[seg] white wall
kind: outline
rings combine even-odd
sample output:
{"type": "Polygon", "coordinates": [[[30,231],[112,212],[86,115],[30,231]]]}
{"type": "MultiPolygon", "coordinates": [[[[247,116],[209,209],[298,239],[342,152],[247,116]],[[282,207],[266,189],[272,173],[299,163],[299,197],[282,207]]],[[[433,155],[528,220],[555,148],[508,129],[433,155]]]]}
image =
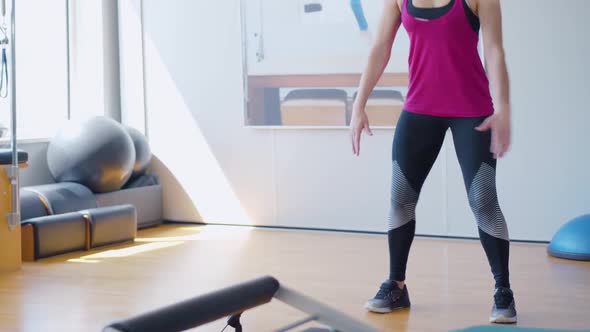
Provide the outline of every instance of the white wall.
{"type": "MultiPolygon", "coordinates": [[[[367,34],[361,34],[356,20],[350,6],[350,1],[336,0],[322,0],[323,11],[311,14],[303,14],[303,0],[244,0],[245,33],[247,44],[248,71],[249,75],[282,74],[292,73],[297,74],[340,73],[361,72],[364,68],[365,60],[370,50],[370,40],[367,34]],[[263,59],[259,59],[258,54],[264,54],[263,59]]],[[[408,67],[407,59],[409,52],[409,40],[406,31],[401,28],[393,48],[392,57],[387,70],[406,72],[408,67]]],[[[383,6],[382,1],[363,1],[363,8],[369,27],[369,31],[372,36],[377,35],[377,27],[383,6]]]]}
{"type": "MultiPolygon", "coordinates": [[[[390,147],[393,131],[385,130],[364,141],[361,159],[351,157],[348,136],[346,130],[263,130],[243,127],[243,72],[239,1],[143,0],[143,20],[145,89],[148,129],[152,146],[161,163],[160,169],[166,197],[165,217],[175,220],[381,231],[385,231],[390,177],[390,147]]],[[[499,163],[499,195],[514,239],[549,240],[557,228],[568,219],[590,210],[590,175],[588,171],[590,134],[587,129],[590,118],[586,97],[590,83],[590,70],[585,61],[590,58],[590,46],[577,37],[590,26],[585,19],[590,3],[586,0],[570,0],[567,6],[557,6],[550,0],[502,1],[505,30],[505,44],[512,81],[514,144],[510,155],[499,163]]],[[[425,185],[418,211],[418,233],[440,235],[476,236],[476,227],[468,207],[462,179],[451,143],[448,139],[445,148],[425,185]]]]}
{"type": "MultiPolygon", "coordinates": [[[[55,128],[67,120],[68,113],[67,102],[67,65],[66,56],[67,52],[66,23],[66,13],[65,0],[25,0],[18,2],[16,10],[16,68],[17,72],[16,87],[18,114],[17,134],[19,138],[34,139],[53,135],[55,128]]],[[[10,127],[11,121],[10,98],[0,98],[0,125],[10,127]]],[[[6,50],[9,65],[13,66],[9,46],[6,50]]],[[[10,9],[7,9],[6,23],[10,29],[10,9]]],[[[7,92],[7,85],[4,79],[2,94],[7,92]]],[[[6,3],[10,7],[10,0],[6,3]]],[[[13,83],[9,81],[8,86],[13,83]]]]}
{"type": "MultiPolygon", "coordinates": [[[[49,142],[45,139],[28,139],[19,141],[18,148],[28,153],[28,167],[20,170],[20,183],[22,187],[27,186],[32,186],[46,184],[54,182],[48,167],[46,155],[47,149],[49,142]]],[[[3,148],[9,148],[10,142],[2,142],[0,145],[3,148]]]]}
{"type": "MultiPolygon", "coordinates": [[[[350,5],[350,0],[243,0],[244,35],[246,40],[247,70],[249,75],[348,73],[363,72],[373,39],[377,34],[384,1],[362,0],[362,6],[368,25],[368,32],[361,33],[350,5]],[[323,7],[321,12],[304,14],[303,6],[307,3],[320,3],[323,7]]],[[[410,41],[405,29],[401,26],[393,44],[391,57],[385,72],[407,72],[410,41]]]]}
{"type": "Polygon", "coordinates": [[[143,56],[143,39],[141,21],[141,0],[118,0],[119,27],[119,54],[120,84],[121,91],[126,92],[121,94],[121,107],[122,123],[135,128],[146,135],[146,128],[144,93],[143,56]]]}

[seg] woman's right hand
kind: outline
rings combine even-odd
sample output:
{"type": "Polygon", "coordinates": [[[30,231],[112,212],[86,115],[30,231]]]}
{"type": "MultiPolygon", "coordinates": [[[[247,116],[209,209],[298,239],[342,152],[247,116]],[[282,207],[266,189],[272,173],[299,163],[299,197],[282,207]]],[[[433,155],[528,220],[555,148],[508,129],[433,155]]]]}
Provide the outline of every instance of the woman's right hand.
{"type": "Polygon", "coordinates": [[[381,18],[374,40],[370,55],[360,81],[357,97],[353,106],[353,110],[350,125],[350,133],[352,146],[354,155],[359,156],[361,136],[363,131],[370,136],[372,136],[368,118],[365,109],[365,104],[369,95],[378,82],[384,71],[390,58],[393,43],[398,30],[401,25],[401,13],[399,0],[385,0],[381,18]]]}
{"type": "Polygon", "coordinates": [[[353,152],[355,156],[360,156],[360,144],[362,133],[364,130],[369,136],[373,136],[372,132],[370,128],[369,121],[364,108],[358,105],[354,105],[350,125],[350,133],[353,152]]]}

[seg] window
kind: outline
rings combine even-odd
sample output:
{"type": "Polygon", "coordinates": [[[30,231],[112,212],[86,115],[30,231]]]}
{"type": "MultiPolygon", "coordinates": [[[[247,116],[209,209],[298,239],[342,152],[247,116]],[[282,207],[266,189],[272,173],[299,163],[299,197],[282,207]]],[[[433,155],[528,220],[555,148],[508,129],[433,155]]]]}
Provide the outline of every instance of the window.
{"type": "Polygon", "coordinates": [[[105,44],[114,40],[105,38],[103,26],[103,1],[70,1],[70,17],[71,26],[70,30],[71,80],[70,86],[71,92],[71,106],[70,119],[74,121],[81,121],[94,116],[105,115],[105,70],[105,44]]]}
{"type": "MultiPolygon", "coordinates": [[[[17,134],[19,138],[36,138],[52,136],[57,128],[61,127],[68,117],[67,37],[67,27],[66,0],[18,0],[16,7],[16,62],[17,76],[16,80],[17,96],[17,134]]],[[[10,127],[10,98],[0,99],[0,122],[3,126],[10,127]]],[[[9,11],[7,10],[6,23],[10,22],[9,11]]],[[[7,54],[10,58],[10,51],[7,47],[7,54]]]]}
{"type": "MultiPolygon", "coordinates": [[[[117,20],[117,2],[52,0],[18,0],[16,11],[16,35],[17,133],[18,139],[42,138],[50,138],[70,120],[77,122],[96,116],[107,115],[117,116],[120,111],[119,64],[117,20]]],[[[10,127],[11,117],[10,98],[0,99],[0,132],[4,132],[4,137],[9,136],[9,132],[1,129],[10,127]]],[[[10,24],[10,9],[5,21],[10,24]]],[[[11,49],[7,48],[8,56],[11,49]]]]}

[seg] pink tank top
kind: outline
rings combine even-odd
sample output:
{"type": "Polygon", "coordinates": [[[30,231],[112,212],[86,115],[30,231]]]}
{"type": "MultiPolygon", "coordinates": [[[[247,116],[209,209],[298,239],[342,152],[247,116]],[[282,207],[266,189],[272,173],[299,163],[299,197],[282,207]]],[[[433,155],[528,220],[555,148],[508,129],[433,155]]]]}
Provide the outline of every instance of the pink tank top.
{"type": "Polygon", "coordinates": [[[408,0],[403,0],[402,17],[403,24],[410,38],[409,69],[409,88],[404,107],[406,111],[420,114],[445,117],[477,117],[491,115],[494,111],[488,79],[478,51],[479,34],[471,27],[463,7],[463,0],[450,0],[455,2],[448,12],[442,16],[428,21],[419,19],[411,15],[408,10],[408,0]]]}

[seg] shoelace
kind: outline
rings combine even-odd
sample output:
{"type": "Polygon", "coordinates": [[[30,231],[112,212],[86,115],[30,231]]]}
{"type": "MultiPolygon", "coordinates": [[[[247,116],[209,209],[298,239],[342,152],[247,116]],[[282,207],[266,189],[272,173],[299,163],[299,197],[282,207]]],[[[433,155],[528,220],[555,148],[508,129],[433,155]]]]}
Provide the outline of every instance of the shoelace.
{"type": "Polygon", "coordinates": [[[513,300],[513,296],[512,295],[509,291],[503,289],[499,289],[494,295],[494,299],[497,307],[500,308],[505,308],[509,306],[513,300]]]}
{"type": "Polygon", "coordinates": [[[384,298],[391,292],[391,288],[382,286],[377,293],[376,298],[384,298]]]}
{"type": "Polygon", "coordinates": [[[376,296],[376,298],[383,299],[390,297],[394,302],[401,297],[401,294],[396,296],[394,299],[393,294],[395,289],[391,286],[392,285],[383,284],[380,288],[376,296]]]}

